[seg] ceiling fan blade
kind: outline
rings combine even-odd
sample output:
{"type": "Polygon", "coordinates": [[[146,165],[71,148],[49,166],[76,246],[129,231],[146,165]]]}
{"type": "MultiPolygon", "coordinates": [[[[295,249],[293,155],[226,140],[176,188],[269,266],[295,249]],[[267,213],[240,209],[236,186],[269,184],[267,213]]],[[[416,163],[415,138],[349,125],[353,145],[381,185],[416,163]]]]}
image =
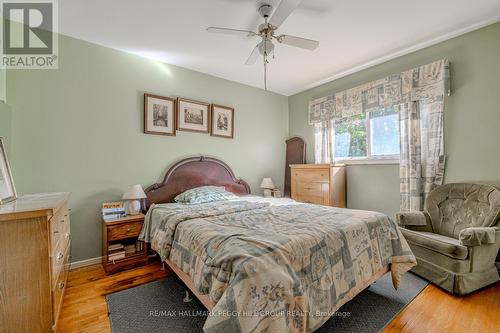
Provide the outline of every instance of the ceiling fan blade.
{"type": "Polygon", "coordinates": [[[278,42],[288,45],[297,47],[310,50],[315,50],[319,45],[319,41],[303,38],[294,36],[286,35],[279,35],[281,36],[277,37],[278,42]]]}
{"type": "Polygon", "coordinates": [[[251,31],[235,29],[218,27],[208,27],[206,30],[211,33],[216,33],[227,34],[251,37],[256,35],[257,34],[251,31]]]}
{"type": "Polygon", "coordinates": [[[259,47],[260,43],[258,44],[257,44],[250,55],[245,63],[247,65],[251,65],[255,64],[256,61],[260,53],[259,51],[259,47]]]}
{"type": "Polygon", "coordinates": [[[279,27],[286,19],[295,9],[302,1],[303,0],[281,0],[277,8],[274,12],[269,22],[272,26],[279,27]]]}

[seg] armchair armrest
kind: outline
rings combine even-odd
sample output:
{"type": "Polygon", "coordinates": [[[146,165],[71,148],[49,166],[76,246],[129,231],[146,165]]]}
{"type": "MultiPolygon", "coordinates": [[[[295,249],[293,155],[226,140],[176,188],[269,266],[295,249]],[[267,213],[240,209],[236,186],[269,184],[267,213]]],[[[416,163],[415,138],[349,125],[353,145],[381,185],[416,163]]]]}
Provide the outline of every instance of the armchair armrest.
{"type": "Polygon", "coordinates": [[[399,225],[402,226],[425,226],[429,224],[428,221],[430,221],[430,217],[427,212],[419,211],[413,211],[411,212],[400,212],[396,214],[396,218],[399,225]]]}
{"type": "Polygon", "coordinates": [[[428,213],[423,211],[414,211],[410,212],[400,212],[396,214],[396,219],[399,226],[407,229],[411,229],[417,231],[432,231],[431,221],[428,213]]]}
{"type": "Polygon", "coordinates": [[[496,234],[500,234],[500,228],[496,227],[470,227],[464,229],[460,231],[459,236],[460,243],[465,246],[469,246],[471,247],[475,246],[479,246],[483,244],[491,244],[495,243],[497,235],[496,234]]]}

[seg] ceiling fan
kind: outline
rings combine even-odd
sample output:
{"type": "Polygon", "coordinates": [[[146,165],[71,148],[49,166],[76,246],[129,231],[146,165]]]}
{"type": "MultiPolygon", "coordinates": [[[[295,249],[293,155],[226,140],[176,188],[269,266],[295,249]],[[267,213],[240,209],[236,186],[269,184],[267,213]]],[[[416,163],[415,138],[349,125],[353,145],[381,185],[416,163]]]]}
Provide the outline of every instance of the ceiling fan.
{"type": "Polygon", "coordinates": [[[246,61],[245,65],[254,65],[259,55],[263,55],[264,73],[264,87],[267,92],[267,67],[270,58],[274,58],[275,42],[314,51],[319,45],[319,41],[283,34],[276,34],[276,31],[301,2],[303,0],[281,0],[277,8],[273,11],[273,7],[269,4],[262,4],[258,9],[259,14],[264,18],[265,22],[258,26],[258,32],[237,29],[218,27],[209,27],[205,30],[212,33],[219,33],[236,35],[248,37],[260,37],[261,41],[255,47],[246,61]]]}

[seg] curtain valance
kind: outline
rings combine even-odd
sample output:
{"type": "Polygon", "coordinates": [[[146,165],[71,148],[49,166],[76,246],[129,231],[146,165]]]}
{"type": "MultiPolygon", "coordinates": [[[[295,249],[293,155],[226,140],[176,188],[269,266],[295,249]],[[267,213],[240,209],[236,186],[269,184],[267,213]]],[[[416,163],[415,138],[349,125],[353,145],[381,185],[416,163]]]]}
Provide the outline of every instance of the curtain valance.
{"type": "Polygon", "coordinates": [[[449,95],[449,63],[447,59],[443,59],[438,61],[396,74],[343,91],[321,98],[314,100],[309,103],[309,124],[313,124],[322,122],[326,120],[346,118],[352,117],[363,113],[393,106],[413,101],[426,100],[443,100],[445,93],[449,95]]]}

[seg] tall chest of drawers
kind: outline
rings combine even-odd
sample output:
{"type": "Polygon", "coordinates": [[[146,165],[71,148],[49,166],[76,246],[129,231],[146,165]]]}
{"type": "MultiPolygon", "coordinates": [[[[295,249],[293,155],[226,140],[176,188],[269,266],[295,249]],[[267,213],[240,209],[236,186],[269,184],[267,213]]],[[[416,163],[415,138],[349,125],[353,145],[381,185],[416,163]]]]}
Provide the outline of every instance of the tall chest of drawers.
{"type": "Polygon", "coordinates": [[[291,198],[297,201],[316,204],[346,208],[346,193],[345,166],[333,166],[329,164],[291,164],[291,198]]]}
{"type": "Polygon", "coordinates": [[[56,330],[58,318],[66,283],[70,262],[70,216],[68,207],[69,193],[63,192],[27,195],[20,197],[15,201],[0,206],[0,324],[0,332],[52,332],[56,330]]]}

